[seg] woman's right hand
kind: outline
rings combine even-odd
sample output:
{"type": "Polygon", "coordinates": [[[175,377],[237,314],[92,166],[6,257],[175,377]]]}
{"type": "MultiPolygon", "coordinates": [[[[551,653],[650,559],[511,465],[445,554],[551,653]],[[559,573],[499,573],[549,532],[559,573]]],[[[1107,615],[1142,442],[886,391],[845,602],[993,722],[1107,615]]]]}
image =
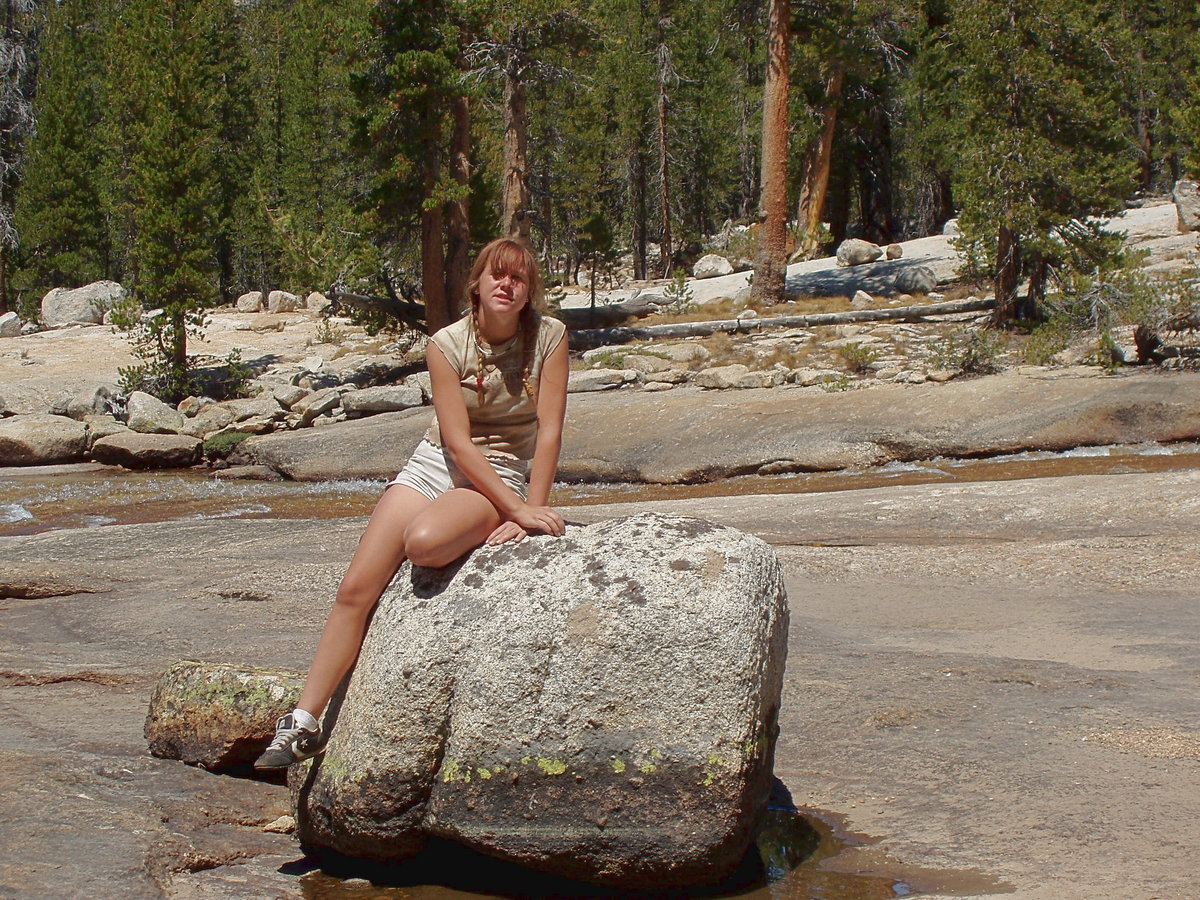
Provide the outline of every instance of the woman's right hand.
{"type": "Polygon", "coordinates": [[[563,517],[555,510],[548,506],[537,506],[525,504],[509,516],[509,520],[528,532],[538,531],[555,536],[561,536],[565,531],[565,523],[563,517]]]}

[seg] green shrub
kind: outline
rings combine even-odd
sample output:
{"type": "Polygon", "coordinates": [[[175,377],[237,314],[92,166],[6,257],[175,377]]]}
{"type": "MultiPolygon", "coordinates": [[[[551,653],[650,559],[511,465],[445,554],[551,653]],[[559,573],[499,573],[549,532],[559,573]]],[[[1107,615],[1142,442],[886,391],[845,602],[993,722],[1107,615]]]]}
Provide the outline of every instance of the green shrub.
{"type": "Polygon", "coordinates": [[[687,278],[685,270],[677,267],[674,271],[671,283],[666,286],[663,293],[667,302],[666,307],[667,311],[678,314],[690,311],[694,303],[694,294],[691,288],[687,283],[687,278]]]}
{"type": "Polygon", "coordinates": [[[1066,348],[1070,339],[1070,330],[1063,322],[1048,322],[1035,327],[1030,334],[1024,349],[1025,361],[1032,365],[1047,365],[1057,353],[1066,348]]]}
{"type": "Polygon", "coordinates": [[[210,459],[226,459],[240,443],[251,436],[248,432],[236,431],[229,431],[216,434],[209,437],[203,442],[203,450],[206,457],[210,459]]]}
{"type": "Polygon", "coordinates": [[[959,370],[965,374],[994,374],[1003,368],[1000,358],[1004,350],[1003,340],[998,333],[985,329],[963,329],[933,344],[931,348],[930,364],[934,369],[959,370]]]}
{"type": "Polygon", "coordinates": [[[880,358],[879,352],[871,347],[864,346],[856,342],[850,342],[836,349],[837,354],[847,368],[853,373],[861,375],[868,373],[871,364],[880,358]]]}

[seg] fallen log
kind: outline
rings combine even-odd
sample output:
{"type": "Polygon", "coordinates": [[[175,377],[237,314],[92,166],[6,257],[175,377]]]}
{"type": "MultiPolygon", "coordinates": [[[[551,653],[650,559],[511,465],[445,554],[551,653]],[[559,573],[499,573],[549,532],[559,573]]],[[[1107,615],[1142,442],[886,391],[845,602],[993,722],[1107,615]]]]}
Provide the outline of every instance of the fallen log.
{"type": "Polygon", "coordinates": [[[919,321],[928,317],[989,310],[995,308],[995,299],[974,299],[896,308],[762,318],[745,318],[659,325],[572,330],[570,336],[572,349],[579,350],[608,345],[661,338],[708,336],[718,332],[731,333],[748,333],[773,328],[798,327],[884,321],[919,321]]]}

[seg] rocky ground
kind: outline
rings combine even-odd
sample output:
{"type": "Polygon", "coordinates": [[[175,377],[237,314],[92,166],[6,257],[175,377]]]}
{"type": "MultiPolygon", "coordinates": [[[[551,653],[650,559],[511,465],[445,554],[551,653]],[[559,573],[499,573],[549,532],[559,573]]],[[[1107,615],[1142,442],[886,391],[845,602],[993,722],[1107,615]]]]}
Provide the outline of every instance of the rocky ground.
{"type": "MultiPolygon", "coordinates": [[[[591,521],[644,509],[701,516],[759,534],[776,548],[785,569],[793,621],[776,773],[799,804],[871,841],[824,864],[826,868],[877,874],[936,896],[1009,894],[1037,900],[1089,900],[1098,896],[1184,900],[1196,896],[1193,860],[1200,836],[1194,813],[1200,798],[1200,746],[1194,685],[1200,669],[1195,603],[1200,558],[1192,538],[1200,524],[1200,475],[1177,472],[890,488],[824,494],[708,499],[569,509],[574,521],[591,521]]],[[[220,776],[149,757],[141,729],[153,683],[169,663],[186,658],[296,669],[305,665],[334,587],[364,523],[352,520],[188,522],[61,531],[0,540],[0,761],[0,897],[232,898],[354,896],[322,893],[290,836],[269,831],[289,803],[283,787],[220,776]]],[[[809,896],[796,880],[774,888],[771,896],[795,900],[809,896]]],[[[455,894],[421,889],[403,894],[430,899],[455,894]]]]}

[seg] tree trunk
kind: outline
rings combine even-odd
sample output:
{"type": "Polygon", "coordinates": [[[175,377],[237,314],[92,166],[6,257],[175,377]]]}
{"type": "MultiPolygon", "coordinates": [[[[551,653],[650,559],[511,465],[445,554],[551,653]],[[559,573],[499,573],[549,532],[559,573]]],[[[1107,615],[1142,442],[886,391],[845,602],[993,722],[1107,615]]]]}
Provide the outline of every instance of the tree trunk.
{"type": "Polygon", "coordinates": [[[530,202],[527,181],[527,126],[526,89],[522,76],[520,57],[510,60],[506,70],[504,89],[504,105],[505,125],[504,142],[503,229],[508,236],[531,246],[529,215],[530,202]]]}
{"type": "Polygon", "coordinates": [[[549,165],[543,164],[539,177],[540,191],[539,202],[540,206],[539,227],[542,234],[542,249],[543,269],[549,276],[553,276],[553,268],[555,248],[554,240],[553,213],[551,186],[551,174],[549,165]]]}
{"type": "Polygon", "coordinates": [[[818,137],[809,147],[803,160],[797,219],[801,231],[800,242],[797,248],[807,258],[815,258],[819,250],[822,215],[828,188],[832,159],[832,151],[844,81],[844,71],[840,61],[833,61],[825,86],[825,104],[820,113],[821,128],[818,137]]]}
{"type": "Polygon", "coordinates": [[[994,327],[1006,327],[1018,317],[1018,306],[1017,289],[1019,277],[1019,241],[1013,231],[1007,225],[1001,224],[998,229],[997,248],[997,267],[995,281],[996,306],[992,321],[994,327]]]}
{"type": "Polygon", "coordinates": [[[170,318],[170,330],[169,363],[172,381],[171,390],[179,395],[168,398],[173,402],[183,399],[183,392],[189,388],[187,381],[188,370],[187,347],[186,307],[180,302],[173,304],[168,314],[170,318]]]}
{"type": "Polygon", "coordinates": [[[667,83],[674,75],[670,50],[666,40],[666,29],[670,22],[670,0],[659,0],[657,28],[658,96],[658,159],[660,183],[659,197],[660,201],[660,275],[665,278],[671,275],[673,254],[671,220],[669,161],[668,156],[668,104],[667,83]]]}
{"type": "Polygon", "coordinates": [[[1149,191],[1153,183],[1153,149],[1151,125],[1151,116],[1145,91],[1141,89],[1138,96],[1138,106],[1135,117],[1135,143],[1139,173],[1138,186],[1141,191],[1149,191]]]}
{"type": "Polygon", "coordinates": [[[634,276],[635,280],[645,280],[647,276],[647,266],[646,251],[647,247],[646,224],[646,160],[640,145],[634,145],[629,153],[627,167],[631,225],[631,238],[634,276]]]}
{"type": "Polygon", "coordinates": [[[451,317],[467,304],[467,286],[470,264],[469,190],[470,166],[470,106],[468,97],[460,96],[452,100],[453,126],[450,153],[450,172],[457,188],[456,194],[446,205],[447,250],[444,282],[445,286],[445,305],[451,317]]]}
{"type": "Polygon", "coordinates": [[[787,230],[787,169],[790,5],[788,0],[770,0],[767,41],[767,63],[764,89],[759,247],[755,266],[752,299],[773,303],[783,302],[787,260],[786,244],[787,230]]]}
{"type": "MultiPolygon", "coordinates": [[[[421,216],[421,264],[423,293],[426,312],[426,322],[430,335],[454,321],[446,300],[445,279],[445,256],[443,244],[443,221],[442,204],[423,202],[421,216]]],[[[440,171],[438,147],[433,139],[427,139],[423,162],[423,198],[426,202],[433,197],[436,190],[440,171]]],[[[430,127],[426,134],[437,135],[437,128],[430,127]]]]}

